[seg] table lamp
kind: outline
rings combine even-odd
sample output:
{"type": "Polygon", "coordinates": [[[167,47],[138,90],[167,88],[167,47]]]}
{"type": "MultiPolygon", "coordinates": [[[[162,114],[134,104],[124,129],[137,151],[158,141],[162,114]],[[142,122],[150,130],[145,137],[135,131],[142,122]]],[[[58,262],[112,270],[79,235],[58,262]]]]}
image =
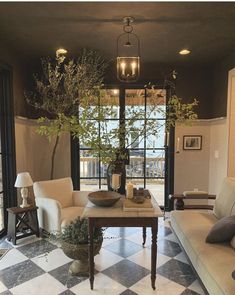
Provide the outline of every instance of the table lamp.
{"type": "Polygon", "coordinates": [[[21,188],[21,196],[23,200],[22,204],[20,206],[21,208],[25,208],[31,206],[27,203],[28,191],[28,187],[33,186],[33,182],[31,177],[29,173],[27,172],[21,172],[23,173],[19,173],[17,176],[15,184],[15,187],[20,188],[21,188]]]}

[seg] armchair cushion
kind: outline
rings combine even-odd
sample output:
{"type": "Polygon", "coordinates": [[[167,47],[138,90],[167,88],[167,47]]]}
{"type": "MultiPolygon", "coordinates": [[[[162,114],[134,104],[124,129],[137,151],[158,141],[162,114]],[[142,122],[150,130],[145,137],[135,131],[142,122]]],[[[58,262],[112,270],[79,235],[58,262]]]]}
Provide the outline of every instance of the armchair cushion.
{"type": "Polygon", "coordinates": [[[61,207],[64,208],[73,206],[73,199],[72,197],[73,187],[71,178],[61,178],[63,179],[59,179],[46,181],[35,182],[33,186],[34,192],[36,198],[41,198],[45,197],[50,198],[56,200],[60,203],[61,207]]]}

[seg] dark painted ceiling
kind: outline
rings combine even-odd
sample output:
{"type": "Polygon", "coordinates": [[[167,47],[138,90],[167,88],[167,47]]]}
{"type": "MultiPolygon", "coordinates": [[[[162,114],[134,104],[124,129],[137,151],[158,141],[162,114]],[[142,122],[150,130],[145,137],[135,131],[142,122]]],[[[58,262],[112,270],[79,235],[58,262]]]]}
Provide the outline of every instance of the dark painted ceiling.
{"type": "Polygon", "coordinates": [[[181,3],[139,2],[105,2],[93,3],[89,2],[57,3],[38,3],[0,3],[0,44],[8,50],[12,50],[20,56],[29,58],[50,55],[59,47],[65,47],[71,55],[78,55],[81,48],[85,47],[100,50],[107,58],[116,58],[116,38],[122,31],[122,17],[129,15],[135,17],[134,31],[141,39],[141,54],[143,62],[173,63],[177,64],[192,63],[204,64],[212,63],[223,58],[235,49],[235,3],[207,3],[185,2],[181,3]],[[179,56],[177,52],[186,46],[193,52],[190,56],[179,56]]]}

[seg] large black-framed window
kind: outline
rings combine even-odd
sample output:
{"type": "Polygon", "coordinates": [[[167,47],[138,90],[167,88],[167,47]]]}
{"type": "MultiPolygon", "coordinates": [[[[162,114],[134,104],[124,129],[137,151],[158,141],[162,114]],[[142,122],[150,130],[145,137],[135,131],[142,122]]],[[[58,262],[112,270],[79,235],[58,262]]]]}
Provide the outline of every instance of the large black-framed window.
{"type": "Polygon", "coordinates": [[[7,213],[6,208],[16,206],[17,202],[16,193],[16,189],[14,188],[14,184],[16,176],[15,142],[14,114],[13,91],[12,68],[8,65],[0,63],[0,136],[1,140],[0,155],[0,165],[1,169],[0,174],[0,216],[1,220],[0,225],[0,237],[6,233],[7,225],[7,213]]]}
{"type": "MultiPolygon", "coordinates": [[[[149,118],[147,114],[150,104],[151,90],[147,89],[142,85],[110,85],[105,87],[109,96],[115,97],[116,101],[117,109],[116,117],[111,118],[107,118],[107,122],[111,124],[120,124],[124,119],[124,122],[129,119],[125,110],[129,107],[134,107],[133,102],[133,97],[138,97],[138,93],[142,92],[139,101],[137,99],[135,107],[141,107],[145,111],[147,120],[143,120],[139,122],[141,127],[148,123],[148,120],[153,120],[163,127],[160,128],[160,139],[150,139],[146,136],[142,142],[136,142],[129,146],[131,162],[129,166],[126,165],[127,179],[137,183],[140,186],[151,189],[151,183],[161,184],[161,191],[157,193],[163,194],[163,202],[168,209],[168,195],[172,192],[173,186],[173,171],[172,168],[169,175],[169,170],[173,165],[174,158],[170,147],[165,147],[165,117],[154,114],[149,118]]],[[[98,158],[93,158],[90,153],[90,149],[77,142],[72,141],[72,176],[75,188],[83,190],[96,189],[107,189],[107,183],[106,176],[107,166],[103,165],[98,158]]],[[[167,99],[170,95],[170,90],[166,88],[161,106],[165,111],[167,99]]],[[[128,134],[130,142],[136,134],[128,134]]],[[[170,133],[169,142],[172,146],[172,136],[170,133]]],[[[161,91],[160,85],[156,91],[161,91]]]]}
{"type": "Polygon", "coordinates": [[[130,181],[138,186],[152,190],[156,197],[160,205],[164,206],[165,200],[165,163],[166,153],[165,146],[166,98],[166,91],[161,89],[136,88],[132,89],[125,89],[125,122],[131,119],[131,114],[128,116],[128,109],[135,109],[144,113],[144,117],[138,119],[135,123],[137,131],[132,132],[135,134],[126,134],[126,142],[129,138],[130,165],[126,166],[127,181],[130,181]],[[155,125],[158,131],[157,134],[148,134],[147,130],[150,124],[155,125]],[[157,103],[157,107],[160,111],[151,111],[154,103],[157,103]],[[138,135],[143,133],[142,140],[135,141],[133,142],[138,135]],[[157,94],[159,94],[159,98],[157,100],[157,94]]]}

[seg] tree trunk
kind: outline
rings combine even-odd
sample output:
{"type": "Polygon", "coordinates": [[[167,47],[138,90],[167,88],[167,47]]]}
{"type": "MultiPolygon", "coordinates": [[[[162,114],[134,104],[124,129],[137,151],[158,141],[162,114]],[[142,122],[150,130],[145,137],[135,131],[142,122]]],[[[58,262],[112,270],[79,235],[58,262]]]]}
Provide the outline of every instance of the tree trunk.
{"type": "Polygon", "coordinates": [[[57,135],[56,138],[52,153],[51,164],[50,179],[52,180],[54,176],[54,163],[55,159],[56,151],[59,141],[59,135],[57,135]]]}

